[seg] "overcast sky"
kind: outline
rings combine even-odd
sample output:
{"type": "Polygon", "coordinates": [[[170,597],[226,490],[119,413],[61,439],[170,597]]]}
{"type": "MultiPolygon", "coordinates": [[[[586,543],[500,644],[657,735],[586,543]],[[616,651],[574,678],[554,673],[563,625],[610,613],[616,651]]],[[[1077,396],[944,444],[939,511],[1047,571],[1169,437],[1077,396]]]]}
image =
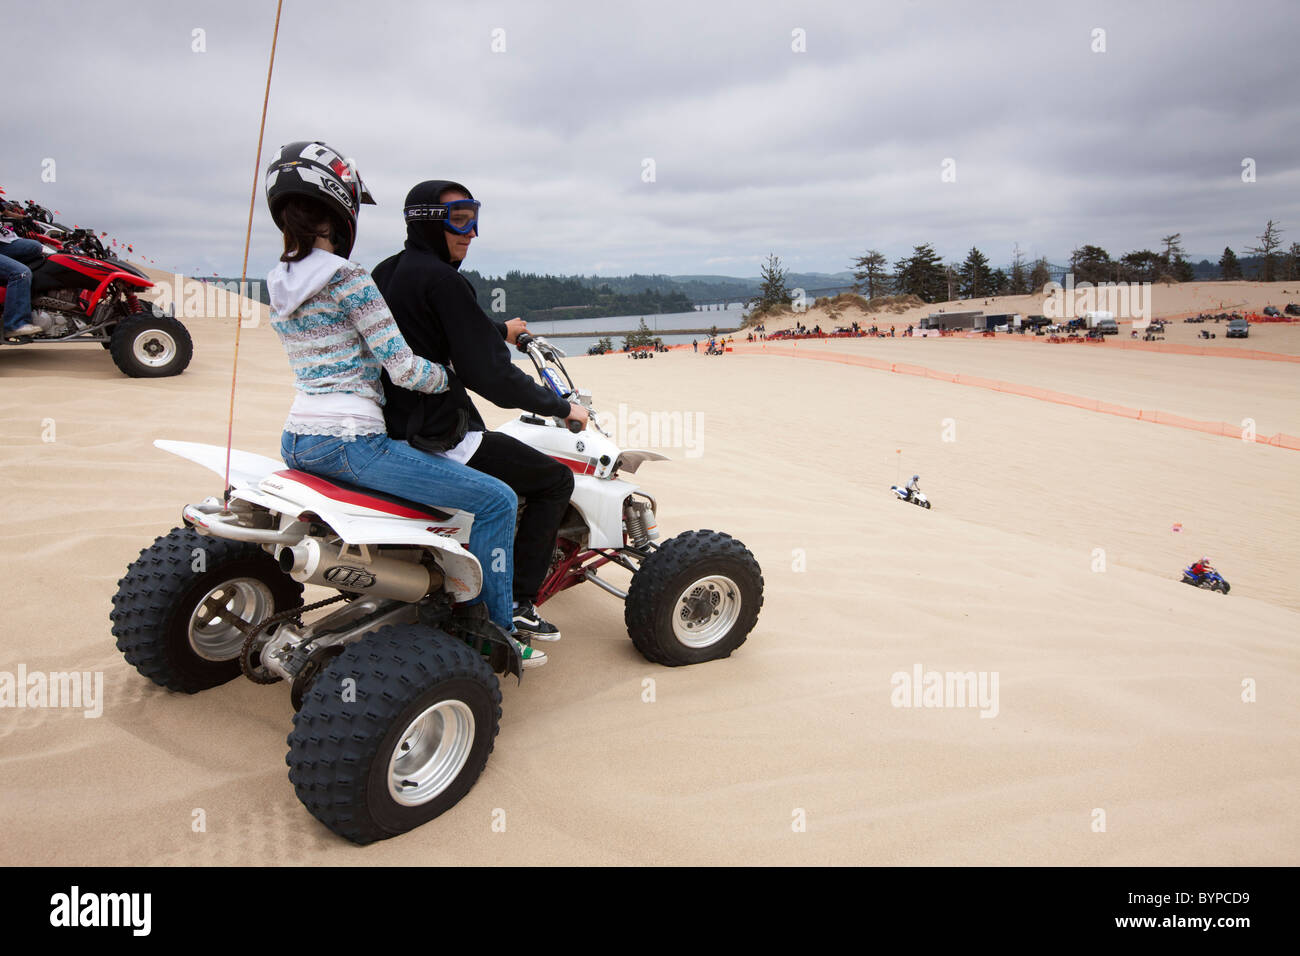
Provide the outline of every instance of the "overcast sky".
{"type": "MultiPolygon", "coordinates": [[[[1187,251],[1216,258],[1227,243],[1241,254],[1270,218],[1281,221],[1285,245],[1300,239],[1300,106],[1296,103],[1300,4],[1284,2],[1159,3],[729,2],[351,2],[284,0],[261,169],[286,141],[320,138],[354,160],[380,205],[363,209],[355,258],[369,267],[401,246],[403,196],[421,178],[460,179],[483,202],[481,230],[466,265],[493,274],[512,269],[558,273],[706,273],[751,276],[769,251],[797,271],[840,271],[869,247],[895,258],[926,241],[952,261],[977,244],[997,265],[1009,261],[1013,244],[1061,262],[1075,246],[1091,241],[1118,255],[1181,231],[1187,251]],[[1255,160],[1255,183],[1241,181],[1244,158],[1255,160]],[[946,159],[954,160],[955,183],[941,179],[946,159]],[[654,160],[654,182],[643,181],[646,159],[654,160]]],[[[10,198],[31,198],[60,211],[60,220],[110,231],[163,269],[239,275],[275,2],[3,2],[8,92],[0,116],[0,182],[10,198]],[[54,159],[55,182],[41,181],[46,159],[54,159]]],[[[259,176],[249,275],[264,275],[280,253],[259,176]]]]}

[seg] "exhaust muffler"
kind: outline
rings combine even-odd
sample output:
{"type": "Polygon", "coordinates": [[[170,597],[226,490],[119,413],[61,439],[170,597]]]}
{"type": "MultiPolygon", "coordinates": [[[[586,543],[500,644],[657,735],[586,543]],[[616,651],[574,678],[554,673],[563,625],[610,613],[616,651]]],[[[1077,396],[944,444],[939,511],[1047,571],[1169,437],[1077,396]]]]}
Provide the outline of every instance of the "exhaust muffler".
{"type": "Polygon", "coordinates": [[[335,552],[335,548],[325,546],[319,538],[306,537],[297,544],[281,548],[278,556],[279,566],[295,580],[305,584],[314,584],[365,595],[392,599],[410,603],[417,602],[430,592],[435,583],[428,568],[417,561],[372,556],[364,545],[359,552],[349,553],[349,545],[344,545],[335,552]]]}

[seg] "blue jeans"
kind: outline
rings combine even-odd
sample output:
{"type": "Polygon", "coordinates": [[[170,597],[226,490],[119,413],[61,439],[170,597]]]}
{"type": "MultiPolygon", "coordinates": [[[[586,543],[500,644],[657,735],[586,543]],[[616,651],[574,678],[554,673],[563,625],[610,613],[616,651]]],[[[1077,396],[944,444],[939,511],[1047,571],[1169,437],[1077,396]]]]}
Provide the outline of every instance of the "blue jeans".
{"type": "Polygon", "coordinates": [[[29,239],[16,239],[8,243],[0,243],[0,281],[6,288],[3,316],[3,326],[6,331],[31,321],[31,283],[32,273],[24,261],[39,261],[42,251],[39,243],[29,239]]]}
{"type": "Polygon", "coordinates": [[[328,436],[300,435],[285,431],[282,436],[281,455],[288,466],[329,479],[334,478],[437,507],[458,509],[474,514],[468,549],[482,565],[483,589],[473,603],[485,601],[491,620],[509,632],[513,631],[512,591],[514,538],[518,498],[506,483],[446,458],[424,453],[383,434],[361,436],[351,439],[328,436]]]}

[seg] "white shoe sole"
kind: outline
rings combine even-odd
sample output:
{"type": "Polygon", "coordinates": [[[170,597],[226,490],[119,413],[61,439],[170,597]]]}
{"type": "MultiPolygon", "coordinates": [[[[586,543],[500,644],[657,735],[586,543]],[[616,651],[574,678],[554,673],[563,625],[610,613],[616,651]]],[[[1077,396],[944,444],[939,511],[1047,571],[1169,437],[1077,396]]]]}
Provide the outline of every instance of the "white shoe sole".
{"type": "Polygon", "coordinates": [[[522,629],[516,623],[516,629],[518,633],[525,634],[529,637],[530,641],[553,642],[559,641],[562,638],[560,632],[550,633],[540,633],[527,631],[522,629]]]}
{"type": "Polygon", "coordinates": [[[525,669],[539,667],[543,665],[547,662],[547,655],[539,651],[533,657],[523,657],[524,650],[529,649],[516,638],[512,638],[521,657],[521,666],[525,669]]]}

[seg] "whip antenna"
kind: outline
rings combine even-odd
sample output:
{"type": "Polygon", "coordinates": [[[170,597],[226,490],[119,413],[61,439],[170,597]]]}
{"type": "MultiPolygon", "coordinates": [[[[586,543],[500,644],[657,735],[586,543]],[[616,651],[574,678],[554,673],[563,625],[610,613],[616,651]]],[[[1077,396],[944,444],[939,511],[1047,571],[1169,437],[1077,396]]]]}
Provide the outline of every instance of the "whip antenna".
{"type": "MultiPolygon", "coordinates": [[[[259,131],[255,169],[245,241],[239,291],[241,298],[246,296],[247,268],[251,238],[251,231],[259,183],[261,176],[261,159],[265,124],[283,0],[278,0],[259,131]]],[[[223,505],[228,508],[230,497],[230,465],[232,449],[235,391],[242,319],[241,310],[236,308],[237,316],[229,411],[223,498],[223,505]]]]}

